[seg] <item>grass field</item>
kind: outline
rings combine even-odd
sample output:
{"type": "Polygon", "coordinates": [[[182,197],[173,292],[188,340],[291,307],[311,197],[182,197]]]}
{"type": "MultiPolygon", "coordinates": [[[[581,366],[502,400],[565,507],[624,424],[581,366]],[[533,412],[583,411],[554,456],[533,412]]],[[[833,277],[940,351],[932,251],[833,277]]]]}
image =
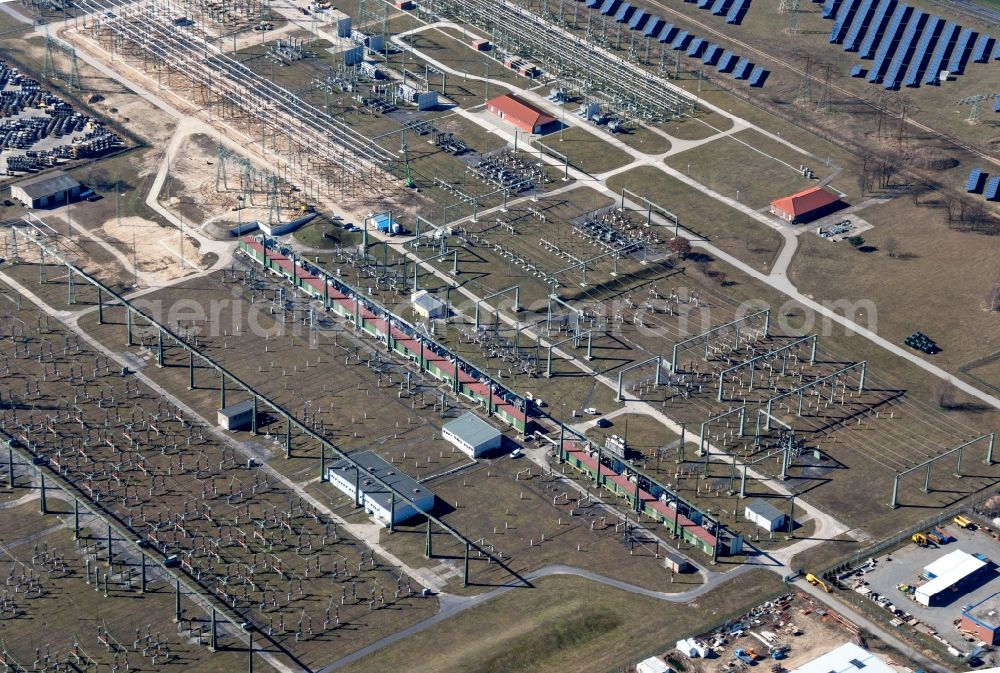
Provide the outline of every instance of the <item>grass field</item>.
{"type": "Polygon", "coordinates": [[[949,228],[942,209],[934,206],[934,195],[924,195],[922,205],[914,205],[912,197],[905,196],[863,210],[858,214],[875,227],[862,235],[872,252],[861,252],[842,243],[831,243],[811,234],[800,235],[800,246],[790,270],[790,276],[803,292],[827,299],[872,300],[878,308],[877,332],[897,344],[916,330],[922,331],[937,340],[943,351],[933,356],[921,356],[952,371],[965,364],[1000,350],[1000,314],[986,311],[987,294],[1000,278],[995,256],[1000,245],[995,239],[974,233],[954,231],[949,228]],[[884,249],[894,241],[900,250],[892,258],[884,249]]]}
{"type": "Polygon", "coordinates": [[[627,165],[633,159],[627,153],[611,145],[583,128],[577,127],[570,127],[562,131],[551,133],[540,139],[545,146],[568,157],[570,165],[591,174],[600,173],[627,165]]]}
{"type": "Polygon", "coordinates": [[[700,140],[730,129],[732,125],[731,119],[710,111],[703,111],[692,117],[686,117],[659,124],[658,128],[679,139],[686,140],[700,140]]]}
{"type": "Polygon", "coordinates": [[[626,133],[617,134],[617,137],[630,147],[646,154],[654,155],[665,153],[671,148],[671,144],[668,139],[643,126],[639,126],[626,133]]]}
{"type": "Polygon", "coordinates": [[[782,588],[776,575],[760,569],[741,576],[688,604],[665,603],[574,577],[550,577],[539,580],[534,590],[515,589],[421,633],[412,636],[343,669],[346,673],[404,669],[416,673],[541,673],[570,670],[582,673],[603,673],[655,653],[667,652],[677,638],[701,631],[734,611],[733,595],[739,596],[738,605],[749,605],[782,588]]]}
{"type": "Polygon", "coordinates": [[[681,225],[708,239],[714,244],[759,269],[766,269],[780,249],[781,237],[777,232],[682,183],[653,167],[641,166],[615,176],[608,180],[608,186],[617,191],[625,187],[653,201],[678,215],[681,225]]]}
{"type": "Polygon", "coordinates": [[[764,137],[753,131],[748,130],[703,144],[693,149],[670,156],[666,159],[666,163],[724,196],[735,198],[754,209],[764,208],[775,198],[799,191],[815,183],[802,176],[797,167],[809,159],[782,145],[765,149],[758,146],[764,137]],[[785,151],[777,154],[778,148],[785,151]]]}

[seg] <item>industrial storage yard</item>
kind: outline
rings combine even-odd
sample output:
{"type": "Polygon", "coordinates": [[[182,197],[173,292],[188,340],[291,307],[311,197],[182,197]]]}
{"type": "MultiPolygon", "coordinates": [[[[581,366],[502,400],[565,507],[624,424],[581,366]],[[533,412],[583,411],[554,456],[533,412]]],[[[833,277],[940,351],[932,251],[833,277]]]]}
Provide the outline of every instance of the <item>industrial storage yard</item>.
{"type": "Polygon", "coordinates": [[[973,670],[1000,664],[1000,458],[995,435],[1000,419],[1000,161],[995,117],[1000,109],[1000,14],[987,2],[664,0],[292,0],[183,3],[175,0],[26,0],[0,5],[0,566],[0,663],[15,673],[78,671],[456,671],[717,672],[762,669],[803,673],[973,670]]]}

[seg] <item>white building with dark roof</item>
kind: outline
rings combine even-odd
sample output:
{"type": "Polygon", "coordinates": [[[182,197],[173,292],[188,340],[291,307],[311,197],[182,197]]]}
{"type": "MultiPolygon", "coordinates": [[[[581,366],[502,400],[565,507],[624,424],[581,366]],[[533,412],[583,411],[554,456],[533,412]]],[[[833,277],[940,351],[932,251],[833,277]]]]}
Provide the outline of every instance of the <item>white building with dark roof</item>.
{"type": "Polygon", "coordinates": [[[81,189],[81,184],[64,171],[53,171],[11,184],[11,197],[20,202],[27,208],[45,208],[64,204],[79,196],[81,189]]]}
{"type": "Polygon", "coordinates": [[[384,524],[399,524],[419,515],[430,512],[435,505],[435,494],[407,474],[400,471],[371,450],[351,455],[353,463],[343,459],[335,462],[327,471],[328,481],[341,491],[353,498],[370,515],[384,524]],[[404,496],[412,502],[408,502],[394,493],[404,496]],[[378,478],[382,484],[370,475],[378,478]],[[358,464],[362,469],[356,469],[358,464]]]}

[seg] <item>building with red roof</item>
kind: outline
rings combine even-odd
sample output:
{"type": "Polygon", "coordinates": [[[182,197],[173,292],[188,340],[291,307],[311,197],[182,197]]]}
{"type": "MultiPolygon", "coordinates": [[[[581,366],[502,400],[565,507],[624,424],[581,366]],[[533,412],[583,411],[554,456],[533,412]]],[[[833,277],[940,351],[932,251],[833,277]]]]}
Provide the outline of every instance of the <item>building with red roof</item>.
{"type": "Polygon", "coordinates": [[[556,122],[555,118],[516,96],[511,94],[506,94],[489,100],[486,105],[487,110],[507,122],[528,133],[544,133],[556,122]]]}
{"type": "Polygon", "coordinates": [[[770,213],[792,223],[797,223],[811,220],[833,211],[840,202],[840,197],[820,187],[813,187],[792,195],[774,200],[770,206],[770,213]]]}

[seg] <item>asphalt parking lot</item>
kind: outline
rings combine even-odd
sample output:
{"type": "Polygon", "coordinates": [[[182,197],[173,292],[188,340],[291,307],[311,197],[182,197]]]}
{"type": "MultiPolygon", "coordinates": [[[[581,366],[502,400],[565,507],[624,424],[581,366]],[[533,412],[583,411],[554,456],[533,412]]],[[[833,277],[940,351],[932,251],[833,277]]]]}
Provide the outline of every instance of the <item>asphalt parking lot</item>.
{"type": "MultiPolygon", "coordinates": [[[[956,539],[939,547],[923,548],[911,543],[889,555],[876,558],[876,569],[863,575],[872,591],[885,595],[901,610],[908,612],[921,621],[935,629],[944,637],[954,642],[958,640],[958,633],[953,624],[954,620],[959,619],[963,606],[976,603],[990,595],[1000,591],[1000,574],[996,573],[995,564],[1000,563],[1000,544],[988,533],[979,530],[968,531],[953,524],[938,528],[956,539]],[[925,566],[954,550],[961,550],[970,554],[982,554],[994,564],[994,572],[986,574],[982,582],[967,591],[958,591],[943,599],[947,601],[931,607],[921,606],[896,588],[899,584],[919,585],[923,583],[919,576],[925,566]]],[[[853,577],[847,582],[852,582],[858,578],[853,577]]]]}

